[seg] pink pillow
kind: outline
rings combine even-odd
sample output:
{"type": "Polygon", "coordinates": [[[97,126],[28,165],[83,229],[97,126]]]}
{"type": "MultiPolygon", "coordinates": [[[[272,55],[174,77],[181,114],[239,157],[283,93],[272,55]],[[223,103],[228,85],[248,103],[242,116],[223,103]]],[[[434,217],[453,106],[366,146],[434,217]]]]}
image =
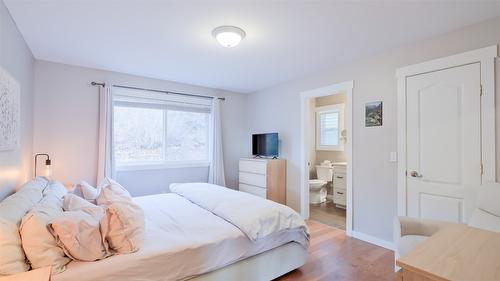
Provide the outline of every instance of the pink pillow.
{"type": "Polygon", "coordinates": [[[100,206],[106,206],[106,223],[102,222],[103,228],[103,234],[111,249],[117,253],[123,254],[137,251],[143,245],[145,224],[144,214],[142,208],[132,200],[130,193],[122,186],[113,180],[107,179],[107,185],[102,186],[101,191],[96,201],[100,206]]]}
{"type": "Polygon", "coordinates": [[[115,252],[121,254],[136,252],[142,246],[144,239],[144,235],[145,223],[143,210],[136,204],[131,201],[129,202],[117,202],[107,206],[106,211],[106,215],[101,225],[102,225],[103,235],[108,243],[110,248],[115,252]]]}
{"type": "Polygon", "coordinates": [[[83,199],[73,195],[68,195],[65,199],[64,204],[68,211],[64,212],[61,216],[51,221],[48,225],[49,230],[55,238],[57,243],[63,250],[67,256],[74,260],[87,261],[93,261],[105,258],[109,256],[108,244],[101,233],[101,221],[106,221],[105,216],[105,211],[102,207],[96,206],[89,206],[85,207],[85,204],[90,204],[83,199]]]}

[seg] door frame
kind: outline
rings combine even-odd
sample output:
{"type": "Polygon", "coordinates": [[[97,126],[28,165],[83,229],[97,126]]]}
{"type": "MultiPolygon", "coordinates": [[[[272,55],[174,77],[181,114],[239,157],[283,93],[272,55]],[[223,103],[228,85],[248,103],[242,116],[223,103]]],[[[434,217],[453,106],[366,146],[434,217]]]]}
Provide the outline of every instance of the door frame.
{"type": "Polygon", "coordinates": [[[407,78],[417,75],[466,65],[476,63],[480,63],[480,78],[482,91],[481,100],[481,143],[482,147],[481,151],[481,155],[483,167],[482,182],[495,182],[496,178],[496,153],[495,148],[496,144],[495,125],[495,58],[498,56],[497,45],[491,46],[425,62],[396,69],[397,85],[397,107],[398,111],[397,116],[398,120],[397,124],[398,132],[398,162],[397,177],[398,203],[397,207],[399,216],[407,216],[407,178],[406,173],[407,169],[406,162],[407,149],[406,144],[406,86],[407,78]]]}
{"type": "Polygon", "coordinates": [[[351,236],[353,224],[352,175],[353,159],[352,154],[353,132],[352,128],[353,120],[353,95],[354,81],[352,80],[302,92],[300,95],[301,103],[301,150],[300,195],[300,213],[304,219],[309,219],[309,168],[308,164],[309,158],[308,136],[313,132],[305,125],[309,123],[309,118],[311,113],[309,105],[310,100],[313,98],[331,95],[342,91],[346,93],[347,104],[344,110],[345,120],[345,128],[347,131],[347,141],[344,148],[347,164],[346,171],[347,175],[346,198],[346,235],[351,236]]]}

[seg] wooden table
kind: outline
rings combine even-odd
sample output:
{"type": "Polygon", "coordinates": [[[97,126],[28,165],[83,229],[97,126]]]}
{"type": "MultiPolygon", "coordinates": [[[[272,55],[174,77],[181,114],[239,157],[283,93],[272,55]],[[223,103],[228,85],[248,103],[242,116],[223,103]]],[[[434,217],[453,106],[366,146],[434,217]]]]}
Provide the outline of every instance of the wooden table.
{"type": "Polygon", "coordinates": [[[396,263],[402,270],[400,275],[403,281],[422,281],[437,280],[442,281],[446,280],[457,281],[487,281],[500,280],[500,233],[493,232],[470,227],[463,225],[452,225],[441,230],[411,251],[405,256],[397,260],[396,263]]]}

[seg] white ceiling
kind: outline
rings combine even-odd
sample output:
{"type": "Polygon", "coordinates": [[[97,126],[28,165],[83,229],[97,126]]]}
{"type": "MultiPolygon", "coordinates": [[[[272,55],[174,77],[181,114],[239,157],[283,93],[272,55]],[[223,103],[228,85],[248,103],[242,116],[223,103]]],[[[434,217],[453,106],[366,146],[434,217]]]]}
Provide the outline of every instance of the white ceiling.
{"type": "Polygon", "coordinates": [[[102,69],[246,93],[258,90],[350,61],[372,55],[388,49],[446,32],[496,16],[500,16],[500,1],[481,2],[477,1],[462,2],[450,1],[393,1],[389,2],[369,1],[341,2],[337,1],[201,1],[179,0],[173,1],[129,0],[4,0],[9,10],[36,58],[69,64],[102,69]],[[212,29],[221,25],[235,25],[244,29],[248,35],[239,46],[229,49],[221,47],[211,35],[212,29]]]}

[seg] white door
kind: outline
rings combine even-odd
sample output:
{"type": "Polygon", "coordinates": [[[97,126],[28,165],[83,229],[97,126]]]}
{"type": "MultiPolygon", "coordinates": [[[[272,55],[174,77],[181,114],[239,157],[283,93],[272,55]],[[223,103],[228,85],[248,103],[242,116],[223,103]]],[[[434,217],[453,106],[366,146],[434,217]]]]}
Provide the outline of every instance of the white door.
{"type": "Polygon", "coordinates": [[[414,217],[443,220],[462,223],[466,223],[475,207],[476,192],[481,183],[481,120],[480,67],[479,63],[467,65],[418,75],[407,78],[407,209],[409,216],[414,217]]]}

